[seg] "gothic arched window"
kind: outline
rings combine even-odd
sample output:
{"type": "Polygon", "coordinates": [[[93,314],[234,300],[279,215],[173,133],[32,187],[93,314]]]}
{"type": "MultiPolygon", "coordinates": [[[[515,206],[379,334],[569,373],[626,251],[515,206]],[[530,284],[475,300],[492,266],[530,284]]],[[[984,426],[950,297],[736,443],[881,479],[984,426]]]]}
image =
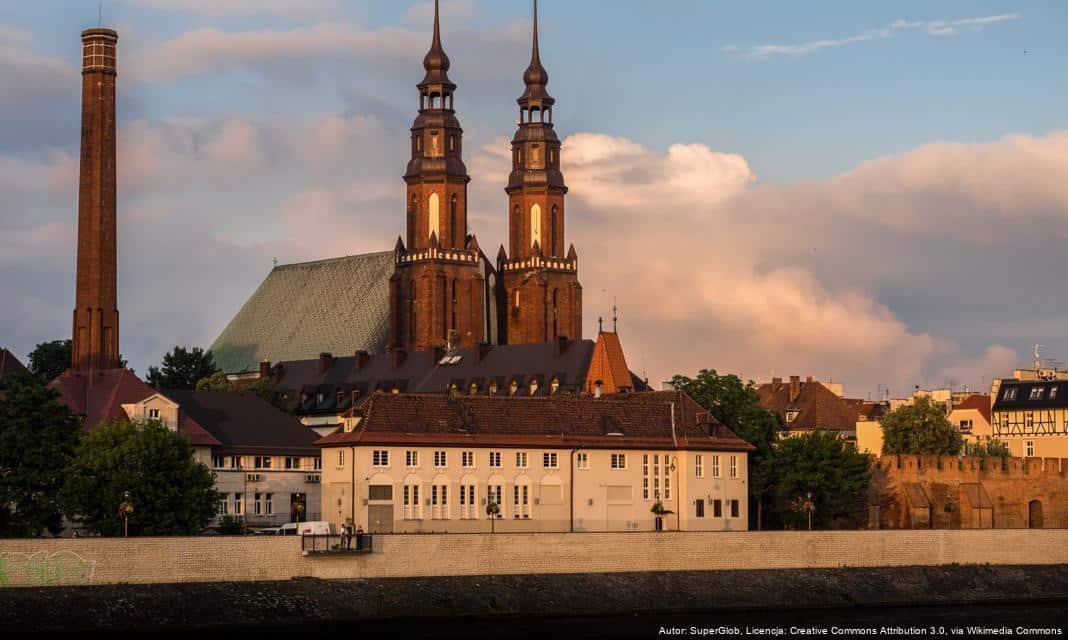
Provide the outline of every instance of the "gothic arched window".
{"type": "Polygon", "coordinates": [[[542,246],[541,227],[541,209],[539,204],[535,203],[531,208],[530,222],[531,228],[531,246],[533,246],[535,242],[542,246]]]}
{"type": "Polygon", "coordinates": [[[428,236],[432,234],[436,235],[439,242],[442,241],[439,216],[439,198],[437,193],[432,193],[429,198],[428,209],[429,215],[428,236]]]}
{"type": "Polygon", "coordinates": [[[451,197],[450,210],[450,228],[451,246],[454,248],[460,248],[460,245],[457,240],[458,225],[457,224],[457,197],[455,194],[451,197]]]}

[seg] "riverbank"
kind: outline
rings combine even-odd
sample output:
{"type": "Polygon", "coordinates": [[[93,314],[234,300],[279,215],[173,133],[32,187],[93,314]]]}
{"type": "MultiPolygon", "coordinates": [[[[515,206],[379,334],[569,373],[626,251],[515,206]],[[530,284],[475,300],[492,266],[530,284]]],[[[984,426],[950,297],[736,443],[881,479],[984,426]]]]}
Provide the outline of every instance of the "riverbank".
{"type": "Polygon", "coordinates": [[[947,566],[784,570],[513,575],[335,580],[301,579],[271,582],[241,582],[12,588],[0,590],[0,627],[29,634],[43,632],[164,630],[197,627],[199,631],[299,625],[332,625],[358,620],[373,624],[461,616],[482,620],[539,619],[600,616],[682,615],[712,612],[776,611],[806,609],[837,610],[918,605],[958,605],[1024,603],[1068,603],[1068,565],[1014,566],[947,566]]]}

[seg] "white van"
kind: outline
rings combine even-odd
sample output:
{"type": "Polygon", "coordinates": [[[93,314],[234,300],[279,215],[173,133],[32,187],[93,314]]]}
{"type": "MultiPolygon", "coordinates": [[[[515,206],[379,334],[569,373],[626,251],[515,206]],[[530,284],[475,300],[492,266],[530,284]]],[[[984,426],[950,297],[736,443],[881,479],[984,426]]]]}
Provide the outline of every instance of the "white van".
{"type": "Polygon", "coordinates": [[[297,534],[302,536],[307,535],[337,535],[334,524],[326,521],[310,521],[308,522],[297,523],[297,534]]]}
{"type": "Polygon", "coordinates": [[[296,535],[298,531],[298,525],[302,523],[287,523],[276,527],[274,527],[261,530],[260,533],[264,535],[296,535]]]}

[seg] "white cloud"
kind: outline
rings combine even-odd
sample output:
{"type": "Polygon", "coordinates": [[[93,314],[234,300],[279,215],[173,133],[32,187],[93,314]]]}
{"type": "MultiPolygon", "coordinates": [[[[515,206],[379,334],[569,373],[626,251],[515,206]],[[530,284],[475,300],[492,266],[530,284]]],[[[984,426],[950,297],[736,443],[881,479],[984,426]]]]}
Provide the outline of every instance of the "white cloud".
{"type": "MultiPolygon", "coordinates": [[[[951,20],[919,21],[897,20],[884,27],[866,30],[854,35],[837,38],[820,39],[797,44],[768,44],[752,46],[744,50],[744,57],[753,60],[765,60],[777,56],[803,56],[823,49],[840,47],[863,42],[888,39],[897,33],[908,30],[920,30],[932,36],[949,36],[958,35],[963,31],[979,32],[991,24],[1019,19],[1019,14],[1013,13],[951,20]]],[[[726,45],[720,49],[728,54],[742,50],[736,45],[726,45]]]]}
{"type": "Polygon", "coordinates": [[[336,0],[318,0],[311,2],[304,0],[119,0],[125,5],[147,9],[179,13],[186,13],[211,17],[218,17],[234,15],[246,16],[250,15],[269,14],[296,16],[322,13],[336,9],[341,4],[336,0]]]}

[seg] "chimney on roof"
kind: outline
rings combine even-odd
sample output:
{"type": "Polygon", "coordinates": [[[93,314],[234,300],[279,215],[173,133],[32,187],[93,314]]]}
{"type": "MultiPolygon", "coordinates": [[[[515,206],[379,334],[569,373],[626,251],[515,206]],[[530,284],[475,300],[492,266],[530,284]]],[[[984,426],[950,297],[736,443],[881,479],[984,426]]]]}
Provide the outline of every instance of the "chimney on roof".
{"type": "Polygon", "coordinates": [[[357,350],[354,355],[354,364],[356,370],[360,370],[369,362],[370,358],[370,354],[368,352],[361,350],[357,350]]]}
{"type": "Polygon", "coordinates": [[[814,377],[810,375],[811,376],[807,376],[806,381],[806,383],[811,383],[814,381],[814,377]]]}
{"type": "Polygon", "coordinates": [[[492,349],[492,345],[484,342],[480,342],[476,347],[474,354],[476,362],[481,362],[485,357],[492,349]]]}
{"type": "Polygon", "coordinates": [[[400,368],[405,361],[407,353],[402,349],[396,348],[391,351],[392,363],[392,368],[400,368]]]}
{"type": "Polygon", "coordinates": [[[319,355],[319,374],[322,375],[331,368],[333,359],[331,353],[327,352],[321,352],[319,355]]]}
{"type": "Polygon", "coordinates": [[[275,367],[275,382],[281,382],[284,374],[284,366],[282,362],[279,362],[275,367]]]}
{"type": "Polygon", "coordinates": [[[569,337],[562,335],[558,335],[553,342],[554,348],[554,356],[559,357],[566,351],[570,343],[569,337]]]}
{"type": "Polygon", "coordinates": [[[265,380],[269,379],[271,376],[271,362],[268,360],[263,360],[259,366],[259,378],[265,380]]]}
{"type": "Polygon", "coordinates": [[[790,376],[789,381],[789,402],[794,402],[800,394],[800,376],[790,376]]]}
{"type": "Polygon", "coordinates": [[[780,377],[773,377],[771,382],[773,389],[777,389],[781,386],[782,382],[782,378],[780,377]]]}
{"type": "Polygon", "coordinates": [[[603,393],[603,381],[599,379],[594,382],[594,398],[601,398],[603,393]]]}

